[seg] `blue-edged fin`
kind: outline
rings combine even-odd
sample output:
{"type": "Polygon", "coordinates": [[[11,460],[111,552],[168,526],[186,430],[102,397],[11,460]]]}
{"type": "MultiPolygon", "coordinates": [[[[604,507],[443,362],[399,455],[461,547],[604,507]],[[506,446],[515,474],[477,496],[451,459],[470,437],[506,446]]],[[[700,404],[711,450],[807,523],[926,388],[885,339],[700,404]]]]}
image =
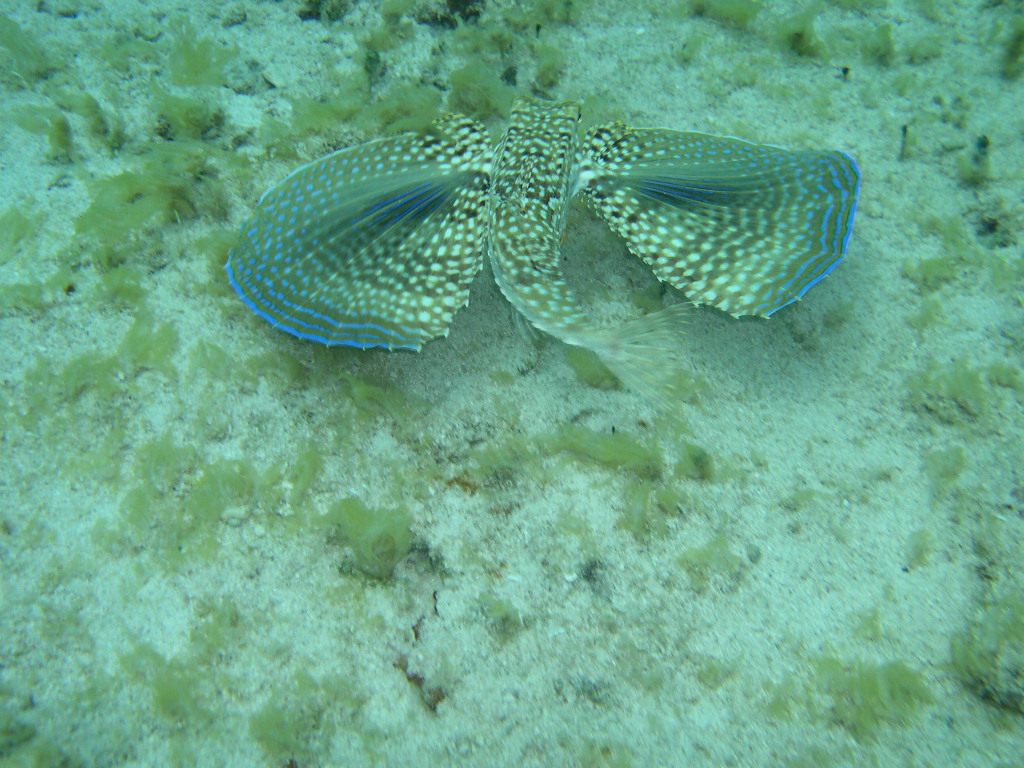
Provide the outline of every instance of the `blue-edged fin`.
{"type": "Polygon", "coordinates": [[[683,291],[695,303],[712,305],[731,314],[768,316],[797,299],[842,261],[852,229],[860,178],[856,163],[841,152],[793,151],[705,134],[656,129],[630,129],[617,123],[592,129],[586,137],[581,175],[583,190],[599,214],[625,239],[631,251],[649,264],[660,279],[683,291]]]}
{"type": "Polygon", "coordinates": [[[446,333],[456,311],[467,303],[470,283],[481,266],[486,240],[486,196],[491,153],[486,129],[467,118],[452,116],[441,119],[425,134],[405,134],[343,149],[298,169],[262,197],[254,214],[244,225],[226,266],[232,283],[244,302],[273,325],[297,336],[333,345],[419,349],[426,341],[446,333]]]}

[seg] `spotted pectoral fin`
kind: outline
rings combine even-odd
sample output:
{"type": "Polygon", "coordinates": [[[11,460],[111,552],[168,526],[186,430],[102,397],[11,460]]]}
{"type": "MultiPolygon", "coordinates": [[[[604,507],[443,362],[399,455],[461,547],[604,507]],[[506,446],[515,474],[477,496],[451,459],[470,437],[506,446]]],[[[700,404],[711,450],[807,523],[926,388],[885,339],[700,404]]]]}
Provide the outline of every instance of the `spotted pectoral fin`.
{"type": "Polygon", "coordinates": [[[585,193],[607,223],[626,240],[630,250],[648,263],[660,278],[686,293],[695,303],[710,304],[734,315],[769,315],[800,297],[843,259],[852,227],[859,186],[859,171],[850,156],[837,152],[791,151],[730,138],[658,129],[630,129],[616,123],[590,130],[584,148],[585,193]]]}
{"type": "Polygon", "coordinates": [[[485,128],[466,118],[452,116],[439,121],[427,134],[405,134],[344,149],[302,167],[264,194],[253,216],[243,226],[239,243],[231,252],[227,266],[231,282],[245,303],[272,324],[297,336],[336,345],[419,349],[426,341],[446,333],[455,312],[468,302],[469,285],[481,266],[486,240],[486,212],[490,151],[485,128]]]}

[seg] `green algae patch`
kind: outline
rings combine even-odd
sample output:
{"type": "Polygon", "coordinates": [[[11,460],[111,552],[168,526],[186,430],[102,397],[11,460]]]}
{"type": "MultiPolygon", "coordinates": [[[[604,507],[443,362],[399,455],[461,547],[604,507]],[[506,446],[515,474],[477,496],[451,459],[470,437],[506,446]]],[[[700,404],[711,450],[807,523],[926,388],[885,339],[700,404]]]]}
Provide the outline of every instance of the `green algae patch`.
{"type": "Polygon", "coordinates": [[[88,351],[70,360],[60,372],[47,381],[41,382],[55,401],[72,402],[88,391],[94,392],[101,400],[109,401],[114,393],[123,389],[125,381],[134,378],[143,370],[155,370],[171,381],[177,380],[177,370],[172,361],[178,349],[179,337],[174,327],[168,323],[159,324],[150,316],[141,313],[123,337],[116,352],[110,355],[97,351],[88,351]]]}
{"type": "Polygon", "coordinates": [[[16,282],[0,285],[0,314],[4,315],[25,312],[41,312],[53,304],[54,294],[46,284],[39,282],[16,282]]]}
{"type": "Polygon", "coordinates": [[[780,506],[789,513],[799,513],[804,512],[811,508],[821,501],[822,495],[820,491],[809,488],[801,488],[781,498],[779,501],[780,506]]]}
{"type": "Polygon", "coordinates": [[[1024,592],[1008,590],[1003,594],[986,601],[966,630],[955,634],[951,640],[950,652],[952,669],[961,682],[979,699],[1001,711],[1024,717],[1024,622],[1024,592]]]}
{"type": "Polygon", "coordinates": [[[671,380],[673,399],[691,404],[697,402],[711,387],[702,375],[679,369],[671,380]]]}
{"type": "Polygon", "coordinates": [[[1001,73],[1008,80],[1018,79],[1024,71],[1024,18],[1018,15],[1010,21],[1010,30],[1006,37],[1001,62],[1001,73]]]}
{"type": "Polygon", "coordinates": [[[957,171],[962,184],[968,187],[975,187],[980,186],[991,180],[993,173],[991,153],[991,142],[988,136],[983,134],[976,139],[972,147],[967,151],[957,155],[957,171]]]}
{"type": "Polygon", "coordinates": [[[372,416],[388,415],[397,423],[406,422],[411,416],[416,404],[410,402],[400,390],[385,383],[377,384],[344,372],[337,374],[331,373],[341,379],[355,407],[365,415],[372,416]]]}
{"type": "Polygon", "coordinates": [[[916,284],[920,292],[924,293],[936,290],[942,285],[955,279],[959,273],[957,266],[946,254],[942,256],[905,260],[901,268],[901,274],[916,284]]]}
{"type": "MultiPolygon", "coordinates": [[[[326,675],[318,679],[301,669],[276,681],[271,694],[249,719],[249,733],[278,765],[296,764],[311,765],[318,761],[315,756],[325,754],[326,745],[331,743],[338,731],[339,715],[350,717],[364,705],[365,698],[349,678],[341,675],[326,675]]],[[[364,731],[362,737],[371,744],[376,735],[371,731],[364,731]]],[[[366,757],[361,754],[357,758],[353,756],[352,764],[366,764],[366,757]]]]}
{"type": "Polygon", "coordinates": [[[139,243],[146,235],[149,228],[165,226],[196,218],[202,211],[218,214],[225,209],[223,186],[216,179],[216,171],[210,164],[209,152],[199,142],[165,142],[151,146],[143,155],[137,168],[90,182],[91,203],[76,221],[76,233],[93,241],[98,247],[93,250],[92,261],[105,270],[124,263],[137,254],[139,243]]]}
{"type": "Polygon", "coordinates": [[[918,331],[919,338],[923,339],[927,330],[942,322],[942,317],[944,313],[944,306],[942,300],[936,296],[928,296],[923,299],[917,312],[911,314],[906,317],[907,323],[918,331]]]}
{"type": "Polygon", "coordinates": [[[539,440],[548,450],[566,452],[613,469],[626,469],[645,479],[657,479],[661,477],[663,469],[663,461],[660,451],[654,446],[640,442],[619,431],[614,431],[609,433],[599,432],[580,426],[568,425],[560,428],[554,433],[539,440]]]}
{"type": "Polygon", "coordinates": [[[191,563],[209,561],[220,549],[220,525],[243,519],[256,502],[259,476],[254,466],[247,461],[222,459],[208,463],[195,475],[199,459],[192,446],[178,446],[167,434],[140,449],[135,470],[135,483],[125,494],[120,504],[121,522],[115,527],[98,524],[93,536],[99,544],[117,553],[141,548],[149,550],[155,561],[175,571],[191,563]]]}
{"type": "Polygon", "coordinates": [[[144,370],[156,370],[172,381],[177,380],[177,371],[173,361],[179,347],[179,335],[171,323],[158,323],[147,314],[140,314],[122,339],[118,349],[118,356],[124,375],[133,376],[144,370]]]}
{"type": "Polygon", "coordinates": [[[935,547],[935,536],[930,530],[921,528],[916,530],[909,535],[907,541],[905,559],[906,567],[911,570],[920,568],[930,563],[935,547]]]}
{"type": "Polygon", "coordinates": [[[72,402],[86,392],[92,390],[100,400],[110,400],[119,387],[118,374],[122,373],[118,357],[95,351],[88,351],[73,357],[53,381],[47,383],[47,388],[53,387],[55,399],[65,402],[72,402]]]}
{"type": "Polygon", "coordinates": [[[214,556],[220,549],[219,532],[223,521],[237,519],[252,505],[257,479],[256,471],[251,463],[241,460],[220,459],[207,465],[181,503],[168,496],[153,496],[145,484],[137,486],[126,496],[124,504],[130,522],[137,531],[144,530],[149,523],[157,525],[152,543],[160,554],[160,559],[172,566],[179,567],[196,560],[204,561],[214,556]],[[156,520],[147,522],[154,512],[154,506],[157,511],[156,520]]]}
{"type": "Polygon", "coordinates": [[[473,57],[463,66],[453,71],[450,76],[451,88],[448,104],[450,110],[479,118],[494,116],[506,116],[510,111],[515,90],[502,80],[495,68],[480,57],[473,57]]]}
{"type": "Polygon", "coordinates": [[[293,755],[304,755],[309,748],[307,741],[312,727],[302,710],[294,706],[284,707],[272,701],[268,701],[260,710],[250,717],[249,724],[250,735],[271,755],[279,761],[293,761],[293,755]]]}
{"type": "Polygon", "coordinates": [[[716,476],[716,466],[713,456],[702,447],[688,441],[684,441],[681,446],[681,457],[675,464],[673,476],[678,479],[686,479],[707,482],[714,480],[716,476]]]}
{"type": "Polygon", "coordinates": [[[43,215],[35,211],[27,212],[19,206],[14,206],[4,211],[0,216],[0,264],[4,264],[20,251],[24,244],[37,234],[43,219],[43,215]]]}
{"type": "Polygon", "coordinates": [[[296,456],[288,482],[288,502],[292,507],[296,507],[305,501],[315,480],[322,470],[324,462],[323,455],[312,441],[306,441],[296,456]]]}
{"type": "Polygon", "coordinates": [[[511,435],[498,442],[484,445],[470,450],[469,457],[472,461],[467,463],[464,474],[465,479],[469,484],[466,489],[475,494],[481,487],[497,491],[502,491],[514,486],[521,475],[530,475],[540,482],[546,482],[550,477],[543,464],[537,442],[519,435],[511,435]]]}
{"type": "Polygon", "coordinates": [[[248,462],[236,459],[221,459],[206,466],[185,501],[184,509],[198,520],[218,521],[224,511],[233,504],[245,504],[254,493],[256,485],[254,467],[248,462]]]}
{"type": "Polygon", "coordinates": [[[368,131],[380,130],[387,134],[394,134],[404,132],[426,132],[431,124],[441,113],[442,96],[438,89],[425,84],[413,83],[402,83],[389,90],[381,99],[367,106],[359,112],[358,122],[368,131]]]}
{"type": "Polygon", "coordinates": [[[922,673],[899,661],[876,664],[859,660],[852,663],[845,663],[833,657],[827,657],[817,661],[814,679],[832,701],[829,718],[846,729],[859,741],[867,741],[874,737],[884,723],[905,723],[925,705],[933,704],[934,700],[922,673]]]}
{"type": "Polygon", "coordinates": [[[5,56],[12,71],[28,84],[46,77],[57,68],[43,46],[6,15],[0,14],[0,47],[6,52],[5,56]]]}
{"type": "Polygon", "coordinates": [[[636,764],[634,751],[629,745],[618,743],[612,743],[587,739],[578,748],[578,765],[582,768],[632,768],[636,764]]]}
{"type": "Polygon", "coordinates": [[[894,28],[891,23],[885,22],[864,33],[860,41],[861,52],[864,59],[882,66],[890,66],[896,61],[897,51],[894,36],[894,28]]]}
{"type": "Polygon", "coordinates": [[[61,91],[54,95],[54,101],[60,108],[76,115],[84,121],[90,135],[102,143],[105,148],[113,152],[123,147],[127,140],[126,128],[123,118],[117,113],[106,110],[93,95],[83,91],[61,91]]]}
{"type": "Polygon", "coordinates": [[[178,86],[192,86],[207,85],[216,86],[225,85],[227,80],[226,67],[230,61],[238,56],[238,50],[231,47],[224,46],[207,37],[201,37],[186,23],[181,23],[174,29],[173,44],[167,62],[171,81],[178,86]]]}
{"type": "Polygon", "coordinates": [[[67,117],[59,110],[48,105],[36,106],[16,111],[11,116],[18,127],[28,132],[46,137],[48,146],[47,159],[52,162],[65,164],[71,162],[74,149],[72,130],[67,117]]]}
{"type": "Polygon", "coordinates": [[[680,10],[697,16],[706,16],[729,26],[740,28],[747,27],[756,17],[763,8],[763,4],[758,0],[682,0],[680,10]]]}
{"type": "Polygon", "coordinates": [[[542,88],[551,89],[557,86],[565,71],[567,60],[564,51],[561,47],[549,45],[541,43],[536,46],[536,81],[542,88]]]}
{"type": "Polygon", "coordinates": [[[381,581],[389,579],[398,563],[408,555],[412,547],[411,514],[403,509],[369,509],[359,498],[349,497],[334,503],[327,514],[318,520],[318,525],[336,527],[341,540],[350,547],[354,568],[367,576],[381,581]]]}
{"type": "Polygon", "coordinates": [[[744,576],[746,565],[742,557],[731,550],[724,531],[719,531],[716,535],[707,541],[703,546],[691,548],[683,551],[677,561],[681,568],[687,573],[693,590],[698,593],[703,593],[714,579],[722,579],[728,590],[735,587],[744,576]]]}
{"type": "Polygon", "coordinates": [[[121,265],[112,269],[101,277],[99,289],[95,298],[101,305],[120,307],[132,309],[140,309],[143,305],[148,292],[142,285],[143,276],[140,271],[131,266],[121,265]]]}
{"type": "Polygon", "coordinates": [[[182,445],[177,444],[173,437],[172,431],[168,429],[160,437],[141,446],[136,453],[136,464],[135,471],[137,479],[159,494],[170,494],[183,478],[194,470],[198,461],[198,456],[194,447],[188,444],[182,445]]]}
{"type": "Polygon", "coordinates": [[[501,12],[503,21],[518,29],[531,31],[551,25],[573,24],[578,22],[591,4],[593,0],[526,0],[528,1],[511,4],[501,12]]]}
{"type": "Polygon", "coordinates": [[[626,489],[615,527],[630,533],[638,542],[645,543],[654,538],[662,538],[668,534],[668,518],[675,510],[678,503],[678,498],[669,487],[653,490],[646,484],[636,484],[626,489]]]}
{"type": "Polygon", "coordinates": [[[215,719],[214,710],[206,703],[211,697],[212,684],[203,669],[179,659],[167,659],[146,643],[138,643],[132,651],[122,656],[120,661],[125,672],[150,690],[154,712],[180,727],[185,726],[192,728],[210,725],[215,719]]]}
{"type": "Polygon", "coordinates": [[[223,347],[204,339],[199,339],[191,351],[189,368],[190,376],[194,376],[200,372],[205,373],[212,381],[225,381],[234,376],[237,369],[236,362],[223,347]]]}
{"type": "Polygon", "coordinates": [[[253,354],[244,359],[238,369],[238,378],[241,384],[254,391],[260,381],[265,381],[273,390],[278,392],[301,386],[309,381],[309,370],[305,364],[293,355],[283,350],[276,349],[272,351],[253,354]]]}
{"type": "Polygon", "coordinates": [[[774,34],[778,42],[784,49],[788,49],[800,56],[811,57],[827,57],[827,47],[816,29],[816,20],[824,8],[821,2],[816,1],[810,3],[803,9],[780,19],[775,26],[774,34]]]}
{"type": "Polygon", "coordinates": [[[975,421],[989,413],[996,387],[1005,387],[1019,392],[1023,387],[1017,370],[1003,363],[984,365],[974,365],[962,357],[951,362],[943,364],[933,360],[928,362],[924,368],[908,377],[907,384],[912,404],[944,423],[953,424],[975,421]]]}
{"type": "Polygon", "coordinates": [[[597,354],[583,347],[566,346],[566,360],[575,373],[578,380],[586,386],[602,390],[616,390],[621,388],[621,384],[615,375],[603,362],[597,354]]]}
{"type": "Polygon", "coordinates": [[[856,621],[853,633],[854,637],[869,642],[877,642],[883,638],[883,632],[881,611],[878,605],[853,617],[856,621]]]}
{"type": "Polygon", "coordinates": [[[366,110],[370,99],[369,83],[362,72],[347,77],[334,91],[318,97],[285,96],[291,107],[290,115],[287,120],[269,117],[262,121],[259,130],[261,144],[276,157],[287,159],[297,159],[301,157],[298,140],[306,137],[327,135],[366,110]]]}
{"type": "Polygon", "coordinates": [[[725,660],[701,654],[697,659],[696,679],[705,687],[712,690],[716,690],[738,673],[741,665],[735,660],[725,660]]]}
{"type": "Polygon", "coordinates": [[[206,99],[189,96],[179,96],[153,86],[153,108],[158,117],[157,134],[163,138],[176,141],[189,140],[207,140],[216,138],[224,127],[225,119],[224,113],[219,107],[210,105],[206,99]]]}
{"type": "Polygon", "coordinates": [[[513,603],[506,599],[498,597],[491,593],[485,593],[480,598],[479,603],[489,631],[496,640],[504,644],[515,638],[523,629],[527,628],[527,623],[523,616],[513,603]]]}
{"type": "Polygon", "coordinates": [[[763,711],[771,718],[777,721],[791,721],[798,711],[806,705],[807,696],[803,684],[795,675],[786,674],[779,682],[770,681],[764,682],[764,699],[761,704],[763,711]]]}
{"type": "Polygon", "coordinates": [[[940,449],[927,453],[923,460],[923,468],[930,481],[931,489],[933,496],[948,488],[959,478],[966,466],[966,452],[962,446],[954,446],[946,449],[940,449]]]}

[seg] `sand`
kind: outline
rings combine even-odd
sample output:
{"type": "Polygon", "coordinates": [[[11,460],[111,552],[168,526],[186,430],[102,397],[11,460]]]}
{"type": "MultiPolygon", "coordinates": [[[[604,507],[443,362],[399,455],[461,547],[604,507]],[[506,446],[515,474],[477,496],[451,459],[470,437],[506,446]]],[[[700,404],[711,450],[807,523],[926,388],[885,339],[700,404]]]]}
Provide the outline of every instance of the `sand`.
{"type": "MultiPolygon", "coordinates": [[[[424,0],[384,20],[376,3],[323,4],[328,20],[299,2],[149,3],[60,0],[39,5],[5,2],[1,12],[41,47],[39,55],[0,48],[0,340],[2,457],[0,475],[0,765],[129,766],[448,766],[1008,766],[1024,764],[1024,586],[1022,235],[1024,79],[1002,72],[1018,6],[945,1],[818,4],[814,26],[793,34],[798,7],[775,3],[746,20],[740,3],[545,3],[548,13],[491,1],[454,31],[446,4],[424,0]],[[451,75],[475,55],[478,69],[516,79],[516,92],[583,101],[588,124],[609,119],[852,154],[864,177],[848,258],[799,302],[762,321],[695,307],[678,349],[694,389],[665,413],[628,390],[591,388],[577,378],[559,341],[522,332],[486,267],[447,336],[416,353],[328,348],[275,331],[234,296],[222,266],[233,236],[264,190],[302,163],[385,130],[361,111],[294,135],[292,116],[312,99],[377,103],[410,85],[444,105],[451,75]],[[394,529],[395,568],[368,574],[355,532],[338,525],[340,501],[356,498],[394,529]],[[645,445],[651,462],[616,466],[558,446],[576,428],[645,445]],[[195,100],[208,110],[191,128],[160,119],[162,93],[195,100]],[[74,93],[95,97],[108,123],[97,126],[74,93]],[[365,35],[382,28],[391,43],[368,58],[365,35]],[[554,74],[537,75],[537,52],[562,58],[554,74]],[[139,172],[130,192],[102,180],[139,172]],[[126,231],[122,223],[152,203],[154,214],[126,231]],[[182,59],[212,57],[196,74],[182,59]]],[[[568,277],[596,322],[610,325],[640,315],[635,298],[656,294],[657,279],[582,205],[571,212],[564,247],[568,277]]],[[[497,136],[505,119],[480,93],[461,96],[497,136]]]]}

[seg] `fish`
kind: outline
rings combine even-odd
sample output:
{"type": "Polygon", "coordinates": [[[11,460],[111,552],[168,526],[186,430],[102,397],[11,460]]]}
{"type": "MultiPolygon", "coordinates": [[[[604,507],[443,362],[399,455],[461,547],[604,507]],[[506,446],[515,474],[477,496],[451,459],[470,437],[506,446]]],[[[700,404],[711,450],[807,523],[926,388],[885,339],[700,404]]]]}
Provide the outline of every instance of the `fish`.
{"type": "Polygon", "coordinates": [[[470,285],[487,259],[501,293],[529,324],[565,343],[592,350],[629,387],[661,404],[673,403],[680,343],[691,305],[708,305],[735,316],[768,316],[799,299],[845,258],[860,189],[860,171],[851,156],[835,150],[792,150],[722,136],[657,128],[631,128],[620,122],[598,125],[580,136],[581,104],[524,98],[514,101],[506,129],[494,147],[483,124],[463,115],[445,114],[424,132],[385,137],[340,150],[298,168],[262,196],[230,252],[226,268],[231,285],[250,308],[274,326],[303,339],[351,347],[420,350],[427,341],[447,335],[455,314],[469,302],[470,285]],[[614,327],[600,327],[585,313],[562,269],[561,249],[570,204],[581,198],[662,281],[679,290],[687,299],[614,327]]]}

